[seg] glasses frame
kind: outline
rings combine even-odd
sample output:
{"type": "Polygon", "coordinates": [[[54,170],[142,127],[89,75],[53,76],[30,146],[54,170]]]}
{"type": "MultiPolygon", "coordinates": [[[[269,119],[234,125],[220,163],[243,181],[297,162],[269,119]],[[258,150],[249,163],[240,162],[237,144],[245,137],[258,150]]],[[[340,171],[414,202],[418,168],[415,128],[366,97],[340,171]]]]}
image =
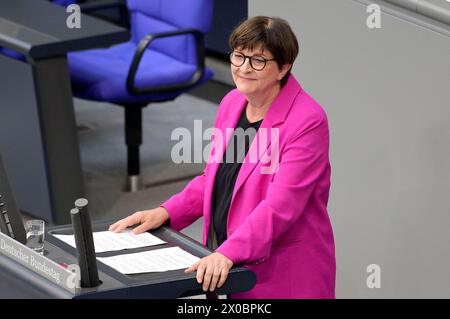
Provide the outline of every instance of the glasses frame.
{"type": "Polygon", "coordinates": [[[261,71],[266,67],[267,63],[267,62],[271,61],[276,60],[275,58],[269,59],[267,59],[259,55],[249,56],[243,54],[243,53],[236,51],[230,51],[229,54],[229,59],[230,63],[236,67],[240,67],[245,64],[246,59],[249,59],[250,65],[255,71],[261,71]],[[244,57],[242,64],[238,65],[234,64],[232,61],[232,57],[236,52],[244,57]],[[253,66],[252,59],[252,58],[257,57],[260,59],[264,60],[264,65],[262,68],[258,69],[253,66]]]}

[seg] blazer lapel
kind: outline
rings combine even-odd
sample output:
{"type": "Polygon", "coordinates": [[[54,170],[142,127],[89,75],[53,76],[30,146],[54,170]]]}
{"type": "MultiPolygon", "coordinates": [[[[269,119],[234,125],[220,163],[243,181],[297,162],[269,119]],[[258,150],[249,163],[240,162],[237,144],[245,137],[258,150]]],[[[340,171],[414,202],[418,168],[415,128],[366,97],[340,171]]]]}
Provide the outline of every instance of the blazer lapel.
{"type": "MultiPolygon", "coordinates": [[[[253,140],[251,145],[239,172],[233,192],[230,208],[231,209],[234,199],[239,190],[264,156],[265,156],[272,142],[271,129],[284,122],[289,111],[296,97],[301,90],[301,86],[291,74],[287,83],[282,89],[270,108],[259,129],[253,140]],[[250,154],[258,154],[256,160],[250,160],[250,154]],[[261,145],[258,153],[251,153],[258,151],[258,144],[261,145]],[[260,139],[263,143],[257,143],[260,139]],[[266,130],[267,134],[261,132],[266,130]]],[[[213,189],[219,165],[230,139],[233,134],[242,113],[247,103],[245,95],[241,94],[233,101],[229,103],[235,104],[227,106],[229,114],[226,119],[221,123],[219,128],[222,133],[222,146],[219,151],[217,147],[217,142],[213,142],[211,151],[218,152],[213,161],[208,163],[209,167],[208,176],[205,187],[205,205],[204,224],[205,228],[204,237],[204,242],[206,239],[208,230],[209,230],[211,214],[213,189]]]]}

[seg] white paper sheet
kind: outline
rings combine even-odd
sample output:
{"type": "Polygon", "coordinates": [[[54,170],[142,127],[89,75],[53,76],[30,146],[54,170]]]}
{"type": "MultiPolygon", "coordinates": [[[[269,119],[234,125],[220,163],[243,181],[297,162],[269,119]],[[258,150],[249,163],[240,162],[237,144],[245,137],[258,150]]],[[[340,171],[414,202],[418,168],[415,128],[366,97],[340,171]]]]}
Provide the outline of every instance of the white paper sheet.
{"type": "Polygon", "coordinates": [[[171,248],[166,248],[143,252],[120,255],[109,257],[96,258],[100,261],[124,274],[132,274],[152,272],[159,272],[187,268],[199,260],[199,258],[183,250],[179,247],[169,247],[171,248]]]}
{"type": "MultiPolygon", "coordinates": [[[[96,253],[136,248],[157,245],[166,243],[157,237],[149,233],[145,232],[137,235],[133,234],[131,230],[126,230],[120,233],[116,233],[108,231],[96,232],[93,233],[94,244],[96,253]]],[[[54,234],[53,236],[76,248],[74,235],[68,235],[54,234]]]]}

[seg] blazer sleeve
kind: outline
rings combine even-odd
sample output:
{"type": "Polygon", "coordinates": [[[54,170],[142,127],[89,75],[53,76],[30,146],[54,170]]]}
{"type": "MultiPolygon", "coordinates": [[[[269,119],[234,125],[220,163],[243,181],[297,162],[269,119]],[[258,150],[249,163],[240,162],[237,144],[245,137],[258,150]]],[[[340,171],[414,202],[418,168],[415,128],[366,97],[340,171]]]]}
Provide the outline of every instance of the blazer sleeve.
{"type": "Polygon", "coordinates": [[[265,198],[260,203],[247,217],[243,222],[216,251],[222,253],[235,263],[245,263],[249,264],[263,261],[270,256],[272,244],[278,240],[293,223],[301,217],[307,203],[318,181],[329,163],[328,151],[329,147],[329,134],[326,116],[320,115],[315,115],[301,132],[293,136],[286,144],[280,155],[280,161],[278,170],[269,186],[265,198]]]}
{"type": "Polygon", "coordinates": [[[179,193],[174,195],[159,206],[166,208],[169,214],[170,218],[169,218],[171,227],[178,231],[190,225],[191,224],[203,215],[204,191],[206,176],[206,168],[202,175],[196,177],[188,183],[186,187],[179,193]]]}

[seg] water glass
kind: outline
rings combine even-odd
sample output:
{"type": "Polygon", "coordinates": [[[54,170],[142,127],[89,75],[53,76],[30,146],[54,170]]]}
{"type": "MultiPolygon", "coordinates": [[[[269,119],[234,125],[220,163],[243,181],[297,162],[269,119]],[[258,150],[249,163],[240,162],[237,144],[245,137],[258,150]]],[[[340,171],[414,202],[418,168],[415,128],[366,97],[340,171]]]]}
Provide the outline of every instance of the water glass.
{"type": "Polygon", "coordinates": [[[45,224],[45,220],[28,220],[25,224],[26,235],[27,239],[27,247],[28,247],[41,254],[43,254],[44,250],[44,240],[45,224]]]}

